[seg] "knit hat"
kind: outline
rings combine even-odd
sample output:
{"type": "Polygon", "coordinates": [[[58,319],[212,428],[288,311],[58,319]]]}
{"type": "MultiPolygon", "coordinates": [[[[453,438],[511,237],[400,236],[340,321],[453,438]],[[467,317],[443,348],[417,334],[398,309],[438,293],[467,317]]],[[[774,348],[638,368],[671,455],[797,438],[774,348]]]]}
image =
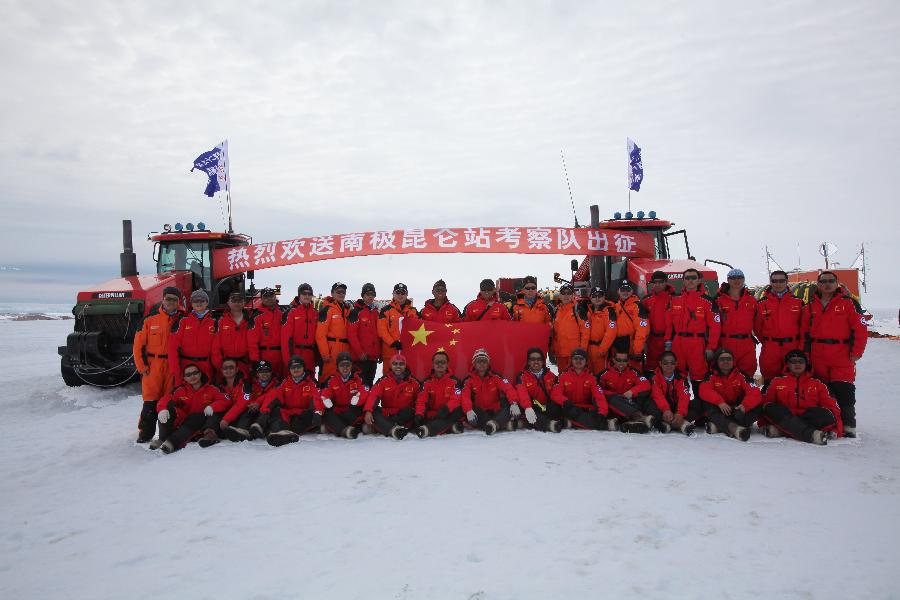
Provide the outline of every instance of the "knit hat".
{"type": "Polygon", "coordinates": [[[406,357],[402,354],[401,353],[397,353],[390,360],[391,364],[396,363],[407,363],[406,357]]]}
{"type": "Polygon", "coordinates": [[[201,300],[204,301],[209,302],[209,296],[203,289],[199,289],[192,292],[190,299],[192,303],[197,300],[201,300]]]}
{"type": "Polygon", "coordinates": [[[472,357],[472,363],[474,364],[476,360],[480,359],[484,359],[490,362],[490,358],[486,350],[482,348],[478,348],[474,353],[472,357]]]}
{"type": "Polygon", "coordinates": [[[338,290],[342,289],[346,292],[347,286],[347,285],[343,283],[339,282],[335,282],[331,287],[331,291],[332,293],[338,290]]]}
{"type": "Polygon", "coordinates": [[[784,361],[786,364],[792,359],[797,358],[801,358],[805,361],[808,366],[809,362],[809,359],[803,351],[799,349],[794,349],[785,354],[784,361]]]}
{"type": "Polygon", "coordinates": [[[483,279],[480,283],[479,287],[481,291],[488,291],[495,290],[495,284],[493,280],[489,279],[483,279]]]}
{"type": "Polygon", "coordinates": [[[564,284],[560,287],[559,292],[562,293],[572,293],[574,292],[574,288],[572,285],[568,284],[564,284]]]}
{"type": "Polygon", "coordinates": [[[368,293],[376,294],[376,290],[374,284],[370,283],[365,283],[362,287],[361,292],[361,296],[365,296],[368,293]]]}
{"type": "Polygon", "coordinates": [[[741,269],[735,268],[730,270],[727,274],[726,279],[740,278],[745,278],[744,272],[741,269]]]}
{"type": "Polygon", "coordinates": [[[261,360],[256,363],[255,372],[269,371],[270,372],[273,370],[270,362],[266,360],[261,360]]]}
{"type": "Polygon", "coordinates": [[[336,365],[339,365],[345,362],[352,364],[352,358],[349,352],[340,352],[336,357],[336,365]]]}
{"type": "Polygon", "coordinates": [[[536,277],[529,275],[525,277],[524,277],[522,281],[523,288],[524,286],[529,284],[529,283],[537,285],[537,281],[536,277]]]}
{"type": "Polygon", "coordinates": [[[172,286],[166,286],[163,291],[163,296],[170,295],[175,295],[180,299],[182,296],[180,289],[176,287],[172,286]]]}
{"type": "Polygon", "coordinates": [[[444,280],[442,279],[438,279],[433,285],[433,290],[437,288],[442,288],[446,291],[447,286],[444,280]]]}
{"type": "Polygon", "coordinates": [[[298,295],[302,295],[304,292],[308,292],[313,295],[313,289],[311,285],[307,283],[301,283],[298,288],[298,295]]]}
{"type": "Polygon", "coordinates": [[[396,283],[393,289],[393,293],[398,293],[407,294],[408,290],[407,286],[403,283],[396,283]]]}
{"type": "Polygon", "coordinates": [[[277,291],[273,288],[269,287],[266,287],[261,290],[260,295],[262,297],[268,297],[275,296],[277,291]]]}
{"type": "Polygon", "coordinates": [[[573,350],[571,354],[571,358],[580,357],[587,359],[588,355],[586,350],[581,348],[577,348],[573,350]]]}

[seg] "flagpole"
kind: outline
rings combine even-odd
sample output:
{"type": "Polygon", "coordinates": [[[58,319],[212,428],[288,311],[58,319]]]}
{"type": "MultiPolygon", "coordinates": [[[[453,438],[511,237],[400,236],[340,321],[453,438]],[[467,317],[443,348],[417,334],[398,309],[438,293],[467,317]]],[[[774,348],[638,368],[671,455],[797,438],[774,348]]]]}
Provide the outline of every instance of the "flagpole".
{"type": "Polygon", "coordinates": [[[628,210],[630,213],[631,209],[631,193],[630,195],[631,190],[629,187],[628,196],[628,210]]]}
{"type": "Polygon", "coordinates": [[[234,233],[232,223],[232,204],[230,192],[230,182],[228,182],[227,197],[228,219],[228,233],[230,234],[234,233]]]}

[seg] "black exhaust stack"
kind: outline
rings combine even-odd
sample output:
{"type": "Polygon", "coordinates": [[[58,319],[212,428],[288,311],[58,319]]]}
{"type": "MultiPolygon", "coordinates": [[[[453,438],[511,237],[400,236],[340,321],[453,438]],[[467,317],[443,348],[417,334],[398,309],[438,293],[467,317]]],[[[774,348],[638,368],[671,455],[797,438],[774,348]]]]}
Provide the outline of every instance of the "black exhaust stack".
{"type": "Polygon", "coordinates": [[[123,220],[123,251],[120,255],[121,278],[138,275],[136,263],[136,256],[133,251],[132,230],[132,224],[131,220],[123,220]]]}

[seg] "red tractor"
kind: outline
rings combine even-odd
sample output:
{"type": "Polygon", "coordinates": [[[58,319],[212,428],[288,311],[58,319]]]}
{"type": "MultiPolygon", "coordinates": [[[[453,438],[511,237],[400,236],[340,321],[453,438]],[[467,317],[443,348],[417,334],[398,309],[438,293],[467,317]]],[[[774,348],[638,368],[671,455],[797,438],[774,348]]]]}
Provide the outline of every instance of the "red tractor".
{"type": "MultiPolygon", "coordinates": [[[[66,345],[57,348],[61,359],[61,373],[66,384],[72,386],[87,384],[103,386],[121,385],[137,377],[132,352],[133,340],[143,318],[161,301],[163,289],[168,286],[178,287],[186,299],[195,289],[205,289],[210,296],[210,309],[221,309],[232,291],[244,291],[245,273],[213,280],[212,250],[222,248],[250,245],[251,237],[242,234],[210,232],[202,223],[170,226],[166,225],[162,233],[154,233],[148,238],[154,242],[154,259],[157,264],[157,273],[150,275],[139,275],[136,266],[136,256],[133,251],[131,221],[126,219],[123,223],[123,251],[120,256],[121,276],[79,293],[72,312],[75,317],[74,332],[68,335],[66,345]]],[[[251,280],[253,273],[246,273],[251,280]]]]}

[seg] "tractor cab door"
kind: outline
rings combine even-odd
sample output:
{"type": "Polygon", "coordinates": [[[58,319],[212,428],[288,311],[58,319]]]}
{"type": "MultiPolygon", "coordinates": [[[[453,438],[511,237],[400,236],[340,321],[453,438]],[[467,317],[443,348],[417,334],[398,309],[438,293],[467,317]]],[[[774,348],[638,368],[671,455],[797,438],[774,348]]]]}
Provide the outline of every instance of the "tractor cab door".
{"type": "MultiPolygon", "coordinates": [[[[225,307],[228,297],[231,293],[237,291],[245,294],[245,273],[236,273],[213,281],[210,293],[211,302],[217,307],[225,307]]],[[[213,241],[212,248],[215,250],[239,246],[246,246],[249,244],[247,240],[230,238],[224,238],[213,241]]]]}
{"type": "Polygon", "coordinates": [[[205,240],[176,240],[169,242],[160,243],[157,265],[157,273],[161,274],[176,271],[190,271],[193,276],[193,289],[203,289],[208,291],[212,288],[210,255],[210,243],[205,240]]]}

